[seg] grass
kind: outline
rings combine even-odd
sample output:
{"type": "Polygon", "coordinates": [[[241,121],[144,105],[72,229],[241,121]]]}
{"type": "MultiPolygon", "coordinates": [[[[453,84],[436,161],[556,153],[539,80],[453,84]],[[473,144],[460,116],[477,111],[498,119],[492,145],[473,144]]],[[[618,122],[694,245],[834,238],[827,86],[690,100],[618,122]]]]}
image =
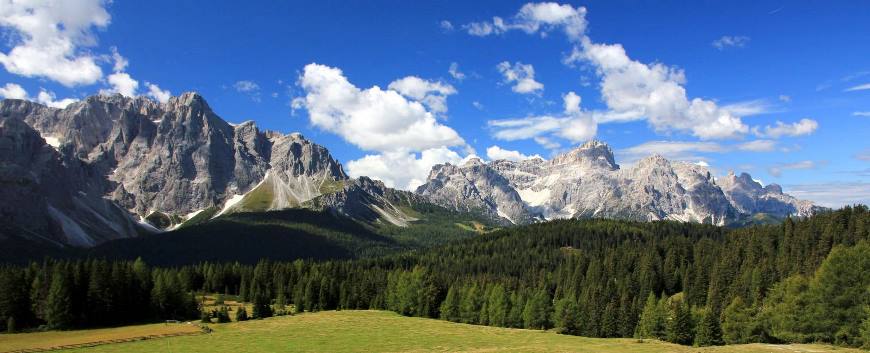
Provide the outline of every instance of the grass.
{"type": "MultiPolygon", "coordinates": [[[[99,346],[85,349],[74,349],[67,352],[116,352],[120,353],[149,352],[207,352],[224,353],[259,352],[511,352],[716,352],[729,353],[778,352],[857,352],[859,351],[822,345],[774,345],[756,344],[703,348],[687,347],[656,341],[639,342],[634,339],[604,339],[569,336],[540,331],[498,328],[451,323],[439,320],[403,317],[390,312],[374,311],[332,311],[241,322],[209,325],[215,332],[205,335],[176,337],[99,346]]],[[[87,330],[48,334],[68,335],[87,334],[87,330]]],[[[25,339],[23,334],[15,337],[7,342],[25,339]]],[[[7,346],[0,340],[0,346],[7,346]]]]}
{"type": "MultiPolygon", "coordinates": [[[[174,334],[181,333],[197,333],[201,331],[197,325],[184,323],[166,324],[155,324],[141,325],[112,328],[71,331],[55,331],[28,333],[6,334],[0,335],[0,352],[6,352],[26,349],[45,348],[67,345],[141,337],[152,335],[174,334]]],[[[117,343],[106,347],[115,346],[121,347],[117,343]]]]}

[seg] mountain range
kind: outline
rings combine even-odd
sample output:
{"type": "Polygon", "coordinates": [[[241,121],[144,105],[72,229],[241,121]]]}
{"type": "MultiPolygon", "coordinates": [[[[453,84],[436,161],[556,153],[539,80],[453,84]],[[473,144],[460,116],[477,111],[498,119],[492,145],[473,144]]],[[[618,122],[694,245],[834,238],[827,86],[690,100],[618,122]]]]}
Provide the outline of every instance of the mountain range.
{"type": "Polygon", "coordinates": [[[330,212],[368,224],[407,227],[418,221],[415,209],[440,207],[450,211],[474,215],[502,225],[530,223],[546,219],[599,217],[644,220],[668,219],[721,225],[734,224],[761,214],[777,217],[810,215],[823,209],[783,193],[778,185],[763,186],[746,173],[715,179],[707,168],[684,162],[671,162],[657,155],[641,160],[629,169],[619,168],[608,145],[595,140],[549,160],[536,158],[520,161],[469,159],[461,165],[444,164],[434,166],[425,184],[413,192],[392,189],[368,177],[350,178],[328,150],[297,133],[285,134],[259,129],[253,121],[233,125],[215,114],[201,95],[187,92],[161,104],[146,98],[95,95],[58,110],[25,100],[6,99],[0,102],[0,212],[0,239],[14,237],[77,247],[91,247],[107,241],[172,230],[231,214],[299,208],[330,212]]]}

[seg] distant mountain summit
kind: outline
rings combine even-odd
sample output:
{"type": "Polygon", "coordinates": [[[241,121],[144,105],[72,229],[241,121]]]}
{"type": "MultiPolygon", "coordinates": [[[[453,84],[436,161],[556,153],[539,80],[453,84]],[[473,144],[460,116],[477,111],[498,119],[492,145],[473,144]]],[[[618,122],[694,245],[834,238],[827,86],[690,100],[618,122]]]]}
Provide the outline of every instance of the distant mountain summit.
{"type": "Polygon", "coordinates": [[[764,188],[747,174],[736,177],[732,174],[718,182],[706,167],[684,162],[672,162],[659,155],[643,158],[629,169],[623,169],[616,163],[611,147],[600,141],[592,140],[575,149],[548,160],[533,158],[517,162],[500,160],[484,163],[478,161],[460,166],[446,164],[434,166],[426,183],[417,189],[417,193],[427,196],[440,205],[456,209],[475,210],[507,223],[519,224],[542,219],[569,218],[614,218],[646,221],[666,219],[722,225],[742,222],[756,214],[764,214],[778,218],[789,216],[808,216],[822,209],[808,201],[799,200],[783,193],[780,187],[774,183],[764,188]]]}

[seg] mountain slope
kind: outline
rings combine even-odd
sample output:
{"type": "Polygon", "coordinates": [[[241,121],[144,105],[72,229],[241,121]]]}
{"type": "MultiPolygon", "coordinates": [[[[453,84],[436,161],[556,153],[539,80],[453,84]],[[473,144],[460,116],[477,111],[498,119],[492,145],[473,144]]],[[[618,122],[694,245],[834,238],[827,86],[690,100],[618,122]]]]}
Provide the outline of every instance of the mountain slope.
{"type": "Polygon", "coordinates": [[[454,209],[481,209],[483,213],[493,218],[517,224],[527,223],[533,219],[579,218],[614,218],[644,221],[667,219],[720,225],[733,224],[763,212],[780,219],[789,215],[808,216],[823,209],[807,201],[798,200],[783,193],[775,183],[764,188],[747,177],[751,184],[729,176],[718,182],[706,167],[684,162],[672,162],[660,156],[650,156],[639,161],[631,168],[623,169],[617,164],[609,146],[602,142],[592,140],[573,150],[547,161],[536,157],[518,162],[502,160],[485,163],[479,162],[456,166],[448,164],[434,166],[427,181],[415,191],[419,194],[429,196],[438,204],[454,209]]]}

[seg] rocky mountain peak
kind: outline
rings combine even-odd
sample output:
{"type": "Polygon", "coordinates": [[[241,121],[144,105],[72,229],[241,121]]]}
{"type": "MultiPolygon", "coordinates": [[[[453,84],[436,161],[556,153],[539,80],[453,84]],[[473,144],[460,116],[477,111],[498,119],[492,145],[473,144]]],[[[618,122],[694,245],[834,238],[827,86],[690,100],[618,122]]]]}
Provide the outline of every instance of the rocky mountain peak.
{"type": "Polygon", "coordinates": [[[587,167],[602,168],[608,170],[616,170],[620,168],[616,162],[612,151],[608,144],[597,140],[590,140],[578,147],[566,153],[553,158],[551,163],[556,164],[576,164],[582,167],[587,167]]]}

